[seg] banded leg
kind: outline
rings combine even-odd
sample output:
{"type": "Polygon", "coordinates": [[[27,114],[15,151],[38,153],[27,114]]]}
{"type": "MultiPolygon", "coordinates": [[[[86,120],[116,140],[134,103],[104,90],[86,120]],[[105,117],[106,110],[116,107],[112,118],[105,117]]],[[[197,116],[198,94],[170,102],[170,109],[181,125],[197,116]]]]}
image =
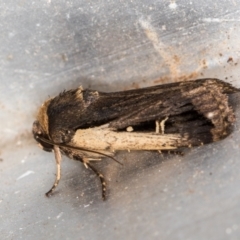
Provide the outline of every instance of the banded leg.
{"type": "Polygon", "coordinates": [[[184,156],[184,152],[179,150],[161,150],[161,154],[163,152],[164,153],[177,155],[182,156],[184,156]]]}
{"type": "Polygon", "coordinates": [[[106,184],[104,176],[100,173],[99,174],[98,170],[88,163],[86,163],[89,168],[99,177],[101,182],[102,188],[102,196],[103,200],[106,200],[106,184]]]}

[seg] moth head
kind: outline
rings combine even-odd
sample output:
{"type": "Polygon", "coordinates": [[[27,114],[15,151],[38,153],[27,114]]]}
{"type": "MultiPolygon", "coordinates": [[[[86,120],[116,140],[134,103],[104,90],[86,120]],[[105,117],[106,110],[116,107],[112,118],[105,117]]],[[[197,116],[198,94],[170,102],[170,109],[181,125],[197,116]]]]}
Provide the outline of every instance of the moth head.
{"type": "Polygon", "coordinates": [[[46,151],[52,151],[53,149],[53,144],[47,143],[48,142],[52,142],[50,138],[49,139],[48,122],[48,117],[47,112],[48,106],[51,100],[50,98],[48,101],[44,102],[42,106],[40,108],[37,116],[37,120],[33,122],[32,132],[35,139],[40,145],[41,148],[46,151]],[[46,140],[47,142],[43,141],[46,140]]]}
{"type": "Polygon", "coordinates": [[[33,122],[32,132],[35,140],[39,143],[41,148],[46,151],[51,152],[53,149],[53,145],[50,144],[45,142],[44,140],[50,141],[48,134],[46,134],[46,133],[43,129],[38,120],[37,120],[33,122]]]}

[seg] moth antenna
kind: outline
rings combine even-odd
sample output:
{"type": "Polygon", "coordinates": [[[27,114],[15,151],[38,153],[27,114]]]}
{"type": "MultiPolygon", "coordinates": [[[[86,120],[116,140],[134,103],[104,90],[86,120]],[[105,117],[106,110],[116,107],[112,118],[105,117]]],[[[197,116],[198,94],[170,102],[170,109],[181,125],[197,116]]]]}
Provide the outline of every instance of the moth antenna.
{"type": "Polygon", "coordinates": [[[57,171],[54,184],[53,185],[50,190],[46,193],[46,196],[48,196],[52,193],[59,183],[61,176],[61,154],[59,146],[55,145],[53,147],[55,156],[57,171]]]}
{"type": "Polygon", "coordinates": [[[123,166],[124,165],[115,158],[107,154],[92,150],[84,148],[72,146],[60,144],[57,146],[70,148],[73,149],[80,150],[88,152],[96,153],[106,157],[110,158],[119,164],[123,166]]]}
{"type": "Polygon", "coordinates": [[[44,138],[42,138],[38,136],[35,138],[37,138],[44,142],[54,146],[62,147],[66,147],[72,149],[80,150],[88,152],[96,153],[106,157],[110,158],[119,164],[123,166],[124,165],[115,158],[107,154],[92,150],[84,148],[72,146],[61,144],[56,144],[52,142],[51,141],[44,138]]]}

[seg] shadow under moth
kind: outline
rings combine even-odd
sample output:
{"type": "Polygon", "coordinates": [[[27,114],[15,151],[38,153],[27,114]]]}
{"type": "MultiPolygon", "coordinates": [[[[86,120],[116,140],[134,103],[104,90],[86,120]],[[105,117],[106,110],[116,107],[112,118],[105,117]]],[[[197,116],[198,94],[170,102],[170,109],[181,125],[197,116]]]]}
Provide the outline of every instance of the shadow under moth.
{"type": "Polygon", "coordinates": [[[198,146],[223,139],[230,134],[235,118],[233,110],[228,101],[228,95],[240,91],[229,83],[216,79],[201,79],[197,80],[173,83],[133,90],[108,93],[85,89],[81,87],[60,93],[59,95],[44,102],[40,108],[32,129],[34,137],[45,151],[54,151],[57,169],[55,181],[52,188],[46,193],[47,197],[58,185],[60,178],[61,153],[72,159],[80,161],[84,164],[86,168],[90,168],[100,179],[102,186],[102,198],[106,198],[106,183],[102,174],[92,166],[92,162],[97,161],[106,156],[115,160],[114,155],[115,151],[124,150],[172,150],[187,147],[198,146]]]}

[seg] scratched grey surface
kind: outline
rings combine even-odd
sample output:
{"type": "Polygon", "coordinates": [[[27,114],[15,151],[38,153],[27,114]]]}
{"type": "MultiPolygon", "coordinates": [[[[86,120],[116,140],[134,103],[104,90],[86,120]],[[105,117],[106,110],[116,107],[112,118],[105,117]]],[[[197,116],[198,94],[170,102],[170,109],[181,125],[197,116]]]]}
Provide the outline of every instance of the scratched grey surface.
{"type": "Polygon", "coordinates": [[[106,91],[122,90],[203,77],[217,77],[240,87],[239,55],[240,27],[240,2],[235,0],[207,1],[114,1],[62,1],[2,1],[0,17],[0,109],[1,128],[0,151],[0,239],[188,239],[240,239],[240,163],[239,159],[240,147],[240,95],[233,96],[237,119],[234,132],[226,139],[220,142],[186,151],[184,157],[147,152],[131,153],[119,153],[116,158],[124,163],[123,167],[107,159],[96,165],[106,176],[108,184],[108,200],[102,203],[99,180],[79,163],[64,158],[62,180],[55,194],[49,199],[43,195],[51,187],[55,173],[54,156],[38,148],[31,135],[31,126],[38,107],[49,96],[53,96],[63,90],[75,87],[81,84],[85,87],[106,91]]]}

